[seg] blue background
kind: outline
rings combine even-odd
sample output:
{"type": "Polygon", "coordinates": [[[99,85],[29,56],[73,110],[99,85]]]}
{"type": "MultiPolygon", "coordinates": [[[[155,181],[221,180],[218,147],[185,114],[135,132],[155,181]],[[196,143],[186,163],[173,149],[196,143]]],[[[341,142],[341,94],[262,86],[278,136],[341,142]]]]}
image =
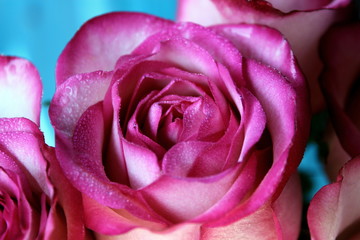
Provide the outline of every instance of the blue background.
{"type": "MultiPolygon", "coordinates": [[[[56,61],[62,50],[81,25],[86,21],[94,16],[113,11],[134,11],[150,13],[159,16],[170,19],[175,19],[176,9],[176,0],[51,0],[0,0],[0,54],[23,57],[33,62],[38,69],[42,78],[44,87],[43,102],[43,109],[41,119],[41,128],[45,135],[46,142],[50,145],[54,147],[54,140],[53,131],[48,118],[48,103],[51,99],[55,90],[55,80],[54,73],[56,61]]],[[[317,145],[309,143],[304,160],[300,167],[300,171],[307,173],[307,177],[312,185],[311,191],[306,194],[305,199],[307,200],[323,185],[328,182],[323,173],[323,169],[318,158],[318,150],[317,145]]]]}

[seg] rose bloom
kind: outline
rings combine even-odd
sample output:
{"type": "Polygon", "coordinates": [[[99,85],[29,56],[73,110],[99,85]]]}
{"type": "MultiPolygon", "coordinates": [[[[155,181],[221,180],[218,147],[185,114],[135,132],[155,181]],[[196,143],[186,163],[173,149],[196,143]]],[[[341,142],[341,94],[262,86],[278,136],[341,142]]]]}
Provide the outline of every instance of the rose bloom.
{"type": "Polygon", "coordinates": [[[107,14],[90,20],[79,30],[63,51],[58,61],[56,71],[57,83],[56,92],[50,106],[50,115],[56,136],[56,153],[62,168],[74,186],[82,192],[86,225],[101,239],[111,239],[110,235],[117,235],[115,239],[237,239],[241,238],[268,239],[281,238],[296,239],[299,232],[301,205],[300,187],[296,175],[292,176],[302,157],[308,134],[309,124],[309,106],[305,82],[289,46],[278,31],[264,26],[243,24],[218,26],[206,28],[192,23],[177,23],[145,14],[120,12],[107,14]]]}
{"type": "Polygon", "coordinates": [[[326,34],[322,42],[322,57],[325,63],[324,71],[322,75],[321,84],[328,107],[330,119],[332,123],[333,129],[327,136],[329,145],[329,154],[327,158],[326,167],[330,177],[335,182],[324,187],[316,194],[311,202],[308,213],[308,221],[312,239],[316,240],[329,239],[359,239],[360,233],[358,226],[359,224],[360,210],[359,206],[360,196],[360,186],[359,182],[360,170],[360,119],[359,108],[360,100],[359,96],[360,90],[359,80],[360,66],[360,57],[358,53],[360,52],[360,23],[349,23],[334,27],[326,34]]]}
{"type": "Polygon", "coordinates": [[[74,208],[82,202],[78,200],[80,194],[69,184],[56,161],[54,149],[49,147],[45,144],[43,135],[38,128],[40,113],[40,106],[42,87],[38,72],[32,64],[26,60],[14,57],[0,56],[0,152],[0,239],[64,239],[68,238],[77,239],[85,239],[85,229],[81,220],[82,216],[80,210],[75,214],[74,208]]]}
{"type": "Polygon", "coordinates": [[[360,23],[349,23],[334,27],[326,34],[322,42],[322,58],[324,59],[325,67],[321,79],[321,84],[329,111],[330,118],[334,131],[327,136],[327,140],[329,143],[329,155],[327,159],[327,170],[331,178],[335,179],[338,172],[345,162],[359,155],[360,153],[360,114],[359,110],[360,100],[360,58],[359,54],[360,48],[359,44],[360,38],[360,23]]]}
{"type": "Polygon", "coordinates": [[[354,240],[359,239],[360,235],[359,225],[360,209],[359,205],[360,195],[360,186],[359,182],[360,166],[360,157],[359,155],[345,164],[338,175],[337,181],[324,187],[315,195],[310,204],[308,212],[308,222],[312,240],[318,240],[339,239],[354,240]]]}
{"type": "Polygon", "coordinates": [[[289,41],[310,86],[312,110],[316,112],[324,108],[324,102],[318,82],[318,78],[322,69],[322,65],[318,53],[319,40],[326,30],[335,23],[350,17],[350,11],[351,7],[345,8],[350,4],[351,0],[324,0],[320,1],[304,0],[270,0],[266,1],[260,0],[200,0],[196,1],[186,0],[180,0],[178,3],[178,20],[183,21],[192,21],[206,26],[215,24],[234,23],[252,23],[263,24],[278,29],[289,41]]]}

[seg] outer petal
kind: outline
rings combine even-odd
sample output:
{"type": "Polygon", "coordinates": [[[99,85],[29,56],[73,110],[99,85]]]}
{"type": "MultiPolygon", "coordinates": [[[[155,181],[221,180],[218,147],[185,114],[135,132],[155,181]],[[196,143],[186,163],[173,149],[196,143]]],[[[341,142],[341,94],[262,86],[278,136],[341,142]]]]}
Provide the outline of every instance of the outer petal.
{"type": "Polygon", "coordinates": [[[183,224],[181,225],[177,225],[164,231],[156,232],[150,231],[146,229],[140,228],[135,229],[127,233],[121,235],[113,236],[107,236],[99,234],[96,234],[96,238],[100,240],[145,240],[143,239],[150,240],[197,240],[201,239],[200,236],[200,225],[196,224],[183,224]]]}
{"type": "Polygon", "coordinates": [[[130,13],[119,12],[115,13],[111,13],[97,17],[84,24],[73,38],[68,44],[60,56],[56,68],[56,74],[57,86],[66,80],[70,76],[81,73],[86,73],[101,70],[106,71],[113,70],[117,61],[120,56],[128,54],[145,39],[149,36],[172,25],[173,24],[169,21],[145,14],[136,14],[130,13]]]}
{"type": "Polygon", "coordinates": [[[183,222],[191,219],[201,214],[215,204],[226,192],[235,180],[238,174],[238,168],[233,168],[216,175],[205,178],[178,178],[165,175],[159,178],[157,181],[143,189],[142,192],[153,209],[160,213],[172,222],[175,223],[183,222]]]}
{"type": "Polygon", "coordinates": [[[270,169],[256,190],[246,202],[238,207],[227,216],[219,219],[216,223],[212,223],[211,226],[217,226],[227,224],[247,215],[254,211],[270,198],[276,196],[285,184],[289,177],[289,174],[294,171],[302,157],[306,142],[308,132],[298,130],[301,129],[309,129],[309,112],[308,105],[304,104],[306,100],[302,98],[304,94],[297,95],[293,88],[289,84],[281,75],[254,61],[247,61],[245,74],[248,74],[248,81],[251,86],[251,90],[262,104],[268,120],[268,128],[272,137],[273,151],[273,163],[270,169]]]}
{"type": "Polygon", "coordinates": [[[0,117],[26,117],[39,125],[41,104],[42,89],[42,85],[38,71],[30,62],[24,59],[13,57],[0,56],[0,117]]]}
{"type": "Polygon", "coordinates": [[[255,239],[264,240],[279,239],[294,240],[298,238],[300,228],[301,212],[301,191],[299,179],[297,175],[294,175],[291,179],[278,199],[271,205],[265,204],[258,210],[250,215],[243,218],[233,223],[223,227],[207,228],[209,227],[202,227],[201,232],[201,240],[242,239],[255,239]]]}
{"type": "Polygon", "coordinates": [[[86,230],[84,225],[85,223],[81,198],[81,193],[74,188],[64,174],[55,156],[54,149],[48,148],[44,153],[50,164],[49,172],[50,178],[54,184],[56,192],[56,197],[54,200],[49,213],[49,218],[47,221],[46,232],[45,239],[59,239],[61,235],[65,239],[87,239],[86,230]]]}
{"type": "Polygon", "coordinates": [[[360,219],[360,209],[359,205],[360,187],[358,179],[360,172],[360,158],[359,156],[346,163],[339,174],[338,181],[322,188],[314,197],[310,204],[308,212],[308,221],[311,235],[313,240],[332,239],[357,239],[360,235],[359,229],[360,219]]]}
{"type": "Polygon", "coordinates": [[[83,201],[84,207],[87,211],[84,211],[85,215],[85,222],[87,227],[91,229],[100,234],[113,235],[119,234],[130,231],[135,228],[139,228],[141,227],[158,231],[165,229],[167,225],[152,221],[146,221],[135,217],[125,210],[123,209],[112,209],[107,207],[93,199],[83,194],[83,201]],[[99,221],[99,219],[106,219],[106,221],[99,221]]]}
{"type": "Polygon", "coordinates": [[[15,170],[16,173],[21,176],[24,175],[28,178],[33,188],[40,192],[45,192],[47,196],[51,197],[54,195],[52,185],[50,182],[47,175],[47,163],[43,155],[43,150],[45,146],[43,135],[35,124],[29,120],[24,118],[11,118],[13,119],[2,118],[0,121],[0,146],[8,155],[12,156],[14,163],[6,162],[2,162],[1,165],[14,171],[14,166],[15,165],[20,166],[20,168],[15,170]],[[23,166],[26,169],[24,174],[23,166]],[[27,174],[30,173],[30,176],[27,174]]]}

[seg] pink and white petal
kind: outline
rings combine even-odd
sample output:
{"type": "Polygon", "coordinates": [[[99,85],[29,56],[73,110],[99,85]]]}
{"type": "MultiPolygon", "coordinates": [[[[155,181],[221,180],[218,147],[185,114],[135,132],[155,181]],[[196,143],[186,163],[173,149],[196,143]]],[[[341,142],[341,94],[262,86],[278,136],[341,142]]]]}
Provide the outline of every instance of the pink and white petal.
{"type": "Polygon", "coordinates": [[[224,144],[223,146],[219,146],[211,142],[195,141],[183,141],[178,143],[168,150],[164,156],[162,162],[162,169],[164,173],[175,177],[188,177],[189,174],[198,172],[198,174],[211,175],[220,172],[220,171],[224,165],[223,159],[225,159],[228,151],[226,151],[228,147],[224,144]],[[199,160],[205,155],[206,162],[199,160]]]}
{"type": "Polygon", "coordinates": [[[0,144],[3,149],[6,149],[6,154],[11,155],[15,163],[21,168],[25,168],[27,172],[26,173],[16,172],[21,175],[25,175],[27,179],[36,190],[45,192],[47,196],[52,197],[54,193],[52,185],[49,180],[47,174],[47,170],[48,164],[44,157],[43,153],[45,146],[43,134],[40,131],[35,123],[25,118],[16,118],[8,119],[2,118],[0,122],[1,129],[0,134],[0,144]]]}
{"type": "Polygon", "coordinates": [[[0,117],[24,117],[30,119],[38,125],[40,124],[41,96],[42,98],[42,83],[38,72],[35,66],[30,62],[24,59],[14,57],[0,56],[0,117]]]}
{"type": "Polygon", "coordinates": [[[218,73],[216,65],[217,61],[223,62],[228,67],[234,71],[232,73],[240,79],[241,69],[239,71],[239,67],[241,64],[241,56],[236,48],[226,39],[216,34],[212,31],[195,24],[187,23],[179,23],[169,30],[169,32],[156,34],[145,40],[132,54],[154,54],[148,59],[164,62],[192,73],[202,74],[208,77],[222,90],[224,89],[223,83],[218,73]],[[219,44],[224,47],[225,51],[213,50],[212,47],[217,49],[219,44]],[[205,39],[211,36],[211,40],[205,39]],[[222,57],[227,54],[228,58],[222,57]],[[191,62],[187,61],[192,58],[191,62]]]}
{"type": "Polygon", "coordinates": [[[87,108],[78,121],[76,125],[71,139],[72,143],[72,149],[68,149],[74,152],[75,158],[71,159],[61,160],[63,161],[72,162],[70,163],[79,166],[85,170],[91,172],[99,178],[106,179],[105,173],[103,169],[102,160],[102,150],[104,142],[104,121],[102,103],[100,102],[88,108],[87,108]]]}
{"type": "Polygon", "coordinates": [[[153,231],[165,229],[166,225],[159,222],[151,221],[147,221],[137,218],[129,213],[123,209],[112,209],[99,203],[95,200],[83,194],[83,203],[85,211],[84,219],[86,226],[90,229],[94,231],[98,234],[110,235],[123,234],[133,229],[142,227],[153,231]],[[99,219],[106,219],[106,222],[99,222],[99,219]]]}
{"type": "Polygon", "coordinates": [[[221,23],[225,21],[225,19],[221,13],[213,2],[209,0],[199,0],[195,1],[191,0],[179,0],[178,3],[176,20],[183,22],[192,22],[207,26],[216,23],[221,23]],[[207,14],[201,14],[198,9],[202,9],[202,12],[207,14]]]}
{"type": "Polygon", "coordinates": [[[157,47],[158,47],[157,53],[149,59],[156,60],[166,62],[172,64],[177,67],[193,73],[198,73],[203,74],[214,80],[219,78],[215,61],[211,54],[203,48],[196,44],[186,39],[182,38],[177,38],[164,41],[160,42],[157,47]],[[193,61],[189,61],[190,58],[193,61]]]}
{"type": "Polygon", "coordinates": [[[291,176],[284,189],[280,195],[278,199],[273,202],[272,207],[274,211],[274,218],[278,223],[278,230],[282,235],[282,239],[297,240],[300,232],[302,213],[302,192],[300,180],[299,175],[296,173],[291,176]]]}
{"type": "Polygon", "coordinates": [[[252,85],[251,91],[261,102],[267,117],[267,122],[269,131],[272,137],[273,147],[273,162],[271,167],[258,187],[248,200],[242,205],[234,209],[230,215],[225,219],[214,223],[214,225],[221,225],[228,224],[255,211],[263,204],[271,198],[278,195],[281,191],[292,172],[294,172],[300,161],[305,147],[308,131],[300,131],[296,129],[309,129],[309,108],[300,103],[304,100],[299,99],[291,85],[280,75],[275,71],[273,72],[268,68],[254,61],[249,60],[245,65],[248,69],[244,70],[248,76],[248,82],[252,85]],[[295,112],[302,113],[295,115],[295,112]]]}
{"type": "MultiPolygon", "coordinates": [[[[238,90],[242,97],[242,103],[244,107],[244,111],[241,116],[240,128],[243,133],[243,137],[241,151],[239,155],[238,161],[241,162],[245,160],[250,152],[252,147],[259,141],[264,132],[265,127],[266,123],[266,116],[264,110],[259,102],[251,92],[244,88],[238,90]]],[[[233,147],[236,148],[236,146],[233,147]]]]}
{"type": "Polygon", "coordinates": [[[150,184],[156,180],[161,174],[160,165],[159,167],[158,159],[155,153],[146,148],[132,143],[122,139],[122,146],[128,174],[131,187],[134,189],[142,188],[150,184]]]}
{"type": "MultiPolygon", "coordinates": [[[[191,222],[204,222],[208,225],[214,220],[218,220],[222,218],[227,218],[226,214],[243,203],[249,195],[257,186],[268,170],[270,164],[269,160],[272,158],[269,158],[271,151],[267,150],[259,151],[254,151],[247,161],[243,163],[239,167],[240,171],[236,179],[228,190],[221,199],[212,206],[208,210],[191,220],[191,222]]],[[[222,226],[221,222],[222,221],[218,222],[217,226],[222,226]]]]}
{"type": "Polygon", "coordinates": [[[204,212],[216,203],[229,189],[235,180],[238,174],[238,168],[233,168],[225,171],[220,174],[204,178],[181,178],[164,175],[157,180],[157,181],[141,190],[142,194],[146,197],[148,203],[155,211],[174,223],[182,222],[193,218],[204,212]]]}
{"type": "Polygon", "coordinates": [[[242,72],[242,55],[229,39],[220,35],[219,35],[210,28],[205,28],[199,25],[191,23],[179,23],[173,26],[178,32],[175,34],[183,37],[200,46],[204,49],[210,53],[215,60],[223,65],[228,69],[231,74],[232,78],[241,80],[242,72]]]}
{"type": "Polygon", "coordinates": [[[310,203],[307,217],[311,235],[315,239],[333,239],[338,238],[345,239],[349,239],[359,233],[360,208],[358,203],[360,194],[360,185],[358,179],[360,168],[360,157],[358,156],[345,164],[339,174],[337,182],[327,185],[318,191],[310,203]]]}
{"type": "Polygon", "coordinates": [[[304,149],[308,138],[310,126],[310,106],[308,100],[308,96],[305,85],[304,78],[296,84],[291,84],[285,77],[265,66],[249,59],[246,64],[248,80],[252,92],[261,103],[267,118],[268,128],[272,137],[274,156],[274,162],[285,156],[281,155],[289,150],[289,159],[285,158],[288,163],[286,167],[291,172],[296,168],[302,158],[304,149]]]}
{"type": "Polygon", "coordinates": [[[203,226],[202,229],[201,239],[207,239],[211,240],[222,239],[258,239],[262,240],[281,239],[298,239],[300,229],[301,213],[301,190],[299,178],[297,175],[291,178],[284,190],[280,196],[273,204],[265,203],[255,212],[227,225],[219,227],[213,227],[203,226]]]}
{"type": "Polygon", "coordinates": [[[234,239],[255,239],[264,240],[281,239],[281,236],[277,228],[277,224],[274,220],[273,211],[269,205],[270,204],[265,204],[255,212],[250,215],[244,217],[237,221],[222,227],[207,227],[203,226],[201,229],[201,240],[211,240],[234,239]]]}
{"type": "Polygon", "coordinates": [[[104,235],[100,234],[96,234],[96,238],[100,240],[144,240],[142,239],[151,240],[200,240],[200,230],[201,226],[198,224],[189,224],[185,223],[185,224],[174,225],[174,226],[165,230],[161,231],[151,231],[145,228],[137,228],[127,233],[119,235],[113,236],[104,235]]]}
{"type": "Polygon", "coordinates": [[[96,103],[103,100],[106,93],[109,87],[112,75],[112,72],[105,72],[100,71],[87,74],[76,75],[70,78],[63,84],[57,87],[57,90],[51,102],[49,112],[50,118],[55,129],[55,132],[61,132],[68,137],[72,135],[76,124],[80,117],[87,108],[96,103]]]}
{"type": "Polygon", "coordinates": [[[211,28],[230,40],[238,49],[244,57],[254,59],[262,63],[273,67],[286,76],[287,76],[289,81],[296,86],[304,83],[303,77],[288,42],[284,39],[283,35],[275,29],[260,25],[240,24],[233,25],[230,24],[226,25],[218,25],[211,28]]]}
{"type": "Polygon", "coordinates": [[[66,177],[56,158],[54,149],[49,147],[44,152],[46,159],[50,162],[49,173],[51,179],[54,184],[56,192],[56,199],[54,199],[49,214],[48,225],[46,228],[49,235],[49,239],[53,239],[50,236],[54,237],[54,239],[59,238],[60,234],[65,234],[65,239],[86,239],[86,232],[84,224],[83,206],[81,200],[81,193],[73,187],[73,186],[66,177]]]}
{"type": "Polygon", "coordinates": [[[94,18],[84,24],[65,48],[58,60],[56,70],[56,76],[57,86],[63,83],[68,77],[78,74],[100,70],[107,71],[114,69],[116,63],[120,56],[128,54],[145,39],[149,36],[157,32],[167,28],[173,24],[170,21],[141,13],[119,12],[114,12],[94,18]]]}
{"type": "Polygon", "coordinates": [[[296,117],[299,100],[294,89],[284,77],[274,70],[257,62],[249,59],[246,63],[245,77],[247,80],[250,90],[260,102],[266,115],[268,129],[272,137],[274,156],[274,161],[276,161],[281,155],[292,144],[294,133],[295,135],[298,120],[296,117]]]}

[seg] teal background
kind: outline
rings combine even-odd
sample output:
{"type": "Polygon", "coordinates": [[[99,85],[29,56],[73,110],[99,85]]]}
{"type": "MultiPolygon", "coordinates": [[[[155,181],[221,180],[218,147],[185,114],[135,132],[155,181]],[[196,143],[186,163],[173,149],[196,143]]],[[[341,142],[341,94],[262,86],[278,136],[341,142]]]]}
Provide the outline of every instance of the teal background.
{"type": "MultiPolygon", "coordinates": [[[[113,11],[134,11],[145,12],[169,19],[175,19],[176,9],[176,0],[0,0],[0,54],[23,57],[33,62],[38,69],[42,78],[44,87],[43,100],[44,103],[41,118],[41,130],[44,132],[46,141],[49,145],[54,146],[54,134],[48,118],[48,105],[55,91],[55,83],[54,72],[56,61],[62,50],[81,25],[86,21],[94,16],[113,11]]],[[[314,142],[309,144],[302,163],[300,169],[309,185],[304,197],[307,202],[319,188],[328,182],[318,156],[319,151],[317,146],[314,142]]]]}

